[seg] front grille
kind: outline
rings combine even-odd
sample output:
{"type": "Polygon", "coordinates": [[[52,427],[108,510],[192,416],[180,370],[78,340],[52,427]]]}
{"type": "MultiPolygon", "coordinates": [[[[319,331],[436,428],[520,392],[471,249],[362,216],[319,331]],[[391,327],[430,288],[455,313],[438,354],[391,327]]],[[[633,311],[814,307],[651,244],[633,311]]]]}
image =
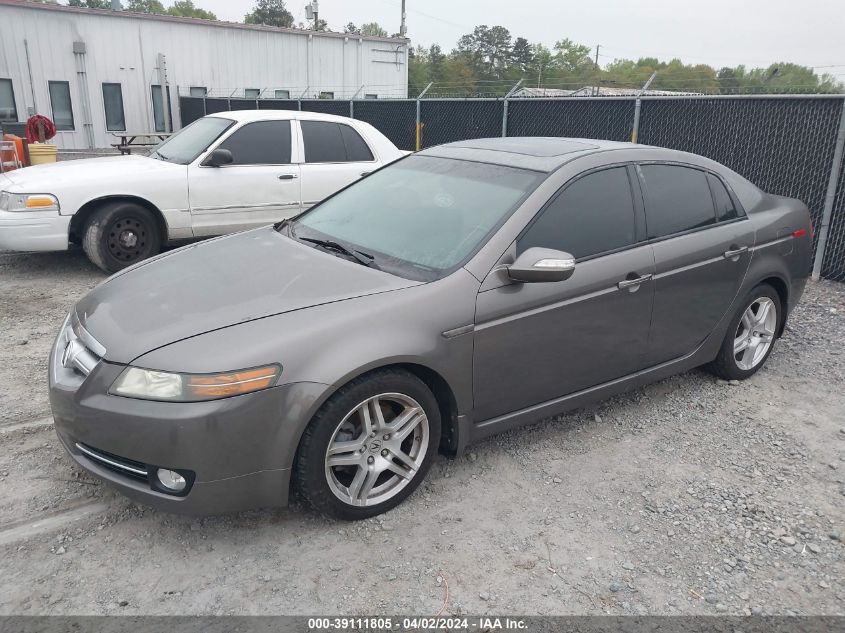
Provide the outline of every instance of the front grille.
{"type": "Polygon", "coordinates": [[[148,482],[148,469],[145,464],[109,453],[86,445],[78,441],[74,446],[87,457],[99,465],[112,471],[144,482],[148,482]]]}
{"type": "Polygon", "coordinates": [[[56,358],[57,363],[66,369],[74,372],[84,377],[88,376],[105,354],[106,350],[80,323],[77,316],[74,312],[67,322],[60,336],[56,358]]]}

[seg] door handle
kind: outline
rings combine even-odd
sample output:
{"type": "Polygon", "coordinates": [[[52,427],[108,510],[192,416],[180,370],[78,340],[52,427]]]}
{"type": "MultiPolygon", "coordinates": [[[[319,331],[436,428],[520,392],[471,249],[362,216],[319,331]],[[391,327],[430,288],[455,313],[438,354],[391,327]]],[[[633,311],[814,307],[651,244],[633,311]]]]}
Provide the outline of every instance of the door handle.
{"type": "Polygon", "coordinates": [[[368,175],[373,172],[370,171],[365,171],[360,173],[361,177],[363,177],[368,175]]]}
{"type": "Polygon", "coordinates": [[[635,288],[643,283],[652,279],[653,275],[651,273],[632,279],[626,279],[618,282],[617,287],[620,289],[635,288]]]}
{"type": "Polygon", "coordinates": [[[741,246],[743,247],[733,248],[731,250],[725,251],[723,255],[725,259],[730,259],[738,257],[743,254],[749,250],[749,246],[741,246]]]}
{"type": "Polygon", "coordinates": [[[297,178],[299,177],[295,174],[282,174],[278,176],[278,179],[283,180],[292,180],[297,178]]]}

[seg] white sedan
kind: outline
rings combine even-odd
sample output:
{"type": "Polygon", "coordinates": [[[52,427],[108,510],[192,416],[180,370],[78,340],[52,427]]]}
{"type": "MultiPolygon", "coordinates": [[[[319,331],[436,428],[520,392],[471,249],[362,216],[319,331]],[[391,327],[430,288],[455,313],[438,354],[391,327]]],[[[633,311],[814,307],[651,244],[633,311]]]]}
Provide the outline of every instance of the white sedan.
{"type": "Polygon", "coordinates": [[[380,131],[360,120],[308,112],[257,110],[218,113],[199,119],[158,145],[148,156],[130,155],[61,162],[0,174],[0,249],[27,251],[65,251],[71,243],[80,243],[93,263],[110,273],[158,253],[168,241],[225,234],[272,223],[296,214],[374,170],[409,153],[397,149],[380,131]]]}

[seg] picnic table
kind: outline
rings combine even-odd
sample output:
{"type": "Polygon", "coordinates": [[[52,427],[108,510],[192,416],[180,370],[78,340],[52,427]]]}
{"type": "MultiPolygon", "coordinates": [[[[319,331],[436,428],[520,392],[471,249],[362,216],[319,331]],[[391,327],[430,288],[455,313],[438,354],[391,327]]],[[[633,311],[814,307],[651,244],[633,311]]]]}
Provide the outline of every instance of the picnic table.
{"type": "Polygon", "coordinates": [[[128,133],[129,132],[112,132],[112,135],[118,139],[117,143],[110,144],[119,150],[122,155],[131,154],[132,148],[145,148],[154,147],[172,135],[170,133],[154,132],[128,133]]]}

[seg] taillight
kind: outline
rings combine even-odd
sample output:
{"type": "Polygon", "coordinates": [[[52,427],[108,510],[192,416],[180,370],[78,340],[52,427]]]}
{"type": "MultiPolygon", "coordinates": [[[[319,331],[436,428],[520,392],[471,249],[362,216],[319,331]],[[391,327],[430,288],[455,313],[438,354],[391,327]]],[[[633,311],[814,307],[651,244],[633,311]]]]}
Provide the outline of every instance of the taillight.
{"type": "Polygon", "coordinates": [[[805,236],[808,232],[804,229],[801,229],[794,231],[792,235],[795,238],[799,238],[805,236]]]}

